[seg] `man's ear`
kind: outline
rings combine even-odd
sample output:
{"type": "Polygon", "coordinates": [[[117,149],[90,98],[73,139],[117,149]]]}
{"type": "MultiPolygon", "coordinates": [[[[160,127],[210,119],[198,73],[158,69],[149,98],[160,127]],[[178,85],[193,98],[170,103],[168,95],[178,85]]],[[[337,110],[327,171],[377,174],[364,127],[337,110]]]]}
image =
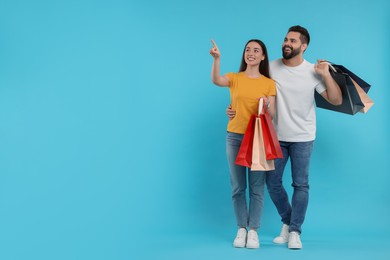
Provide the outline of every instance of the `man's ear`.
{"type": "Polygon", "coordinates": [[[305,43],[301,45],[302,51],[303,52],[305,52],[306,48],[307,50],[308,44],[305,43]]]}

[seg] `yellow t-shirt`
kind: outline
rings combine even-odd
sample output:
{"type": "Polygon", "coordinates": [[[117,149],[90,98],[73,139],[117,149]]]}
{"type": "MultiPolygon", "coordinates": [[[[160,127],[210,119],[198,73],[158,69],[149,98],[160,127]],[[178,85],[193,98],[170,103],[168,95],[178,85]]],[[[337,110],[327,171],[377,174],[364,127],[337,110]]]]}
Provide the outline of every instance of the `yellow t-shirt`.
{"type": "Polygon", "coordinates": [[[258,101],[260,97],[276,96],[276,86],[275,81],[271,79],[264,76],[257,78],[249,78],[244,72],[237,73],[229,73],[225,75],[231,80],[229,85],[232,109],[236,110],[236,114],[233,119],[228,122],[227,131],[242,134],[244,134],[251,115],[253,114],[257,114],[258,110],[258,101]]]}

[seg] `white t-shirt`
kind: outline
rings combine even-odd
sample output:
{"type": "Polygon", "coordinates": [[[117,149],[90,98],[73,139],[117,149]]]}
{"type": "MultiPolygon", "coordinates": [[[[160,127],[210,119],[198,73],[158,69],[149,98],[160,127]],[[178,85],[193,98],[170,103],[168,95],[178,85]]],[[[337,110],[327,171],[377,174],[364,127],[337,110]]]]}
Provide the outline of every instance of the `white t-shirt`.
{"type": "Polygon", "coordinates": [[[316,118],[314,102],[314,91],[321,93],[327,89],[321,77],[314,71],[314,65],[305,60],[299,65],[294,67],[290,67],[283,64],[282,60],[278,59],[270,62],[270,77],[275,80],[277,89],[276,104],[277,111],[274,120],[275,129],[280,141],[295,142],[304,142],[314,140],[316,135],[316,118]]]}

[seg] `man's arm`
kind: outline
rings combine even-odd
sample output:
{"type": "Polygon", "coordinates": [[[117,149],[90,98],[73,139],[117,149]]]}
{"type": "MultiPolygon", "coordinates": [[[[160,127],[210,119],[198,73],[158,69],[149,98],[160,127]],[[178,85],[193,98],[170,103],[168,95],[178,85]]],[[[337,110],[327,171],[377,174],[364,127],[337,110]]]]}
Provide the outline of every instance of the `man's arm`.
{"type": "MultiPolygon", "coordinates": [[[[270,96],[264,98],[269,115],[270,113],[271,118],[273,118],[276,112],[276,106],[275,101],[276,103],[276,97],[274,96],[270,96]]],[[[229,119],[230,120],[231,120],[235,117],[236,113],[236,111],[232,109],[231,105],[229,105],[226,110],[226,113],[229,119]]]]}
{"type": "Polygon", "coordinates": [[[230,120],[231,120],[235,117],[236,111],[232,109],[232,107],[233,106],[229,105],[226,110],[226,113],[229,119],[230,120]]]}
{"type": "Polygon", "coordinates": [[[326,90],[320,94],[328,101],[328,102],[334,105],[341,105],[342,103],[342,96],[340,88],[329,72],[329,64],[323,60],[318,60],[318,63],[314,66],[316,73],[318,73],[322,78],[326,86],[326,90]]]}

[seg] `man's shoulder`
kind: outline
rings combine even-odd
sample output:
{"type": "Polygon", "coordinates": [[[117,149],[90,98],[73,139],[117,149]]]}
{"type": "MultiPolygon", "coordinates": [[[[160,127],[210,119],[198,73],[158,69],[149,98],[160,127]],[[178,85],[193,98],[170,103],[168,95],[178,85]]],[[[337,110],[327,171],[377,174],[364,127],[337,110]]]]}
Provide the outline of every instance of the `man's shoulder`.
{"type": "Polygon", "coordinates": [[[270,72],[271,76],[275,73],[282,68],[283,62],[282,64],[282,59],[278,59],[270,61],[269,65],[270,69],[270,72]]]}
{"type": "Polygon", "coordinates": [[[311,67],[309,68],[314,67],[314,64],[304,59],[302,65],[306,67],[311,67]]]}
{"type": "Polygon", "coordinates": [[[281,65],[282,64],[282,60],[280,57],[279,59],[271,60],[269,64],[271,65],[269,66],[274,66],[281,65]]]}
{"type": "MultiPolygon", "coordinates": [[[[278,66],[282,66],[283,64],[282,58],[281,58],[274,60],[270,61],[270,66],[274,66],[272,67],[278,66]]],[[[304,59],[302,63],[302,64],[299,65],[299,67],[310,67],[314,66],[314,64],[304,59]]]]}

